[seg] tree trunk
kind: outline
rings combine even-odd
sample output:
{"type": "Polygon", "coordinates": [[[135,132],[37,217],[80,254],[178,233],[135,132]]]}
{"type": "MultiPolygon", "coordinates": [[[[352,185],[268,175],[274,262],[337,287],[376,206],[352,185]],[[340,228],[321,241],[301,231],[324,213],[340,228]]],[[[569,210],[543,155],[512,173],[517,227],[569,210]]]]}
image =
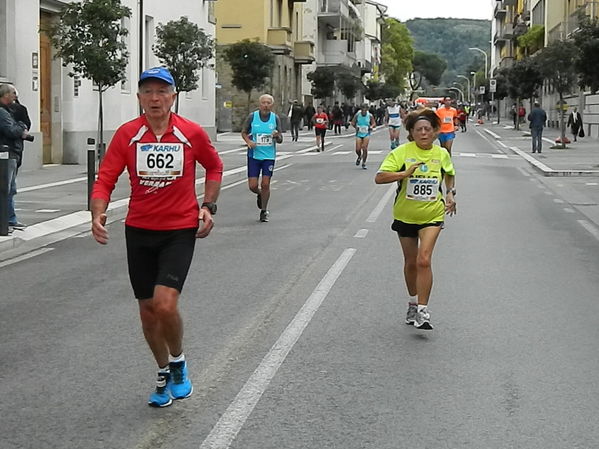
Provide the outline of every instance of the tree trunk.
{"type": "Polygon", "coordinates": [[[521,105],[521,101],[520,97],[517,97],[516,105],[516,109],[515,114],[516,114],[515,121],[515,128],[516,130],[520,130],[520,119],[519,112],[521,105]]]}
{"type": "Polygon", "coordinates": [[[248,93],[247,106],[247,115],[249,115],[251,111],[251,89],[248,93]]]}
{"type": "Polygon", "coordinates": [[[177,113],[178,115],[179,109],[179,93],[181,92],[177,92],[175,106],[175,113],[177,113]]]}

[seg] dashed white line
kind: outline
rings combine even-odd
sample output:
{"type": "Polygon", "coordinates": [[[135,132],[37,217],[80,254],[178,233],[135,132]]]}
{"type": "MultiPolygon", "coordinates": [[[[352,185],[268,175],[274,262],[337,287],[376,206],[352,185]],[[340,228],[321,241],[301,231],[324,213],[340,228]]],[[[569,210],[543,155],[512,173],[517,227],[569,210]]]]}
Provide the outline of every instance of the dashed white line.
{"type": "Polygon", "coordinates": [[[369,232],[368,229],[360,229],[359,232],[358,230],[354,236],[354,238],[365,238],[369,232]]]}
{"type": "Polygon", "coordinates": [[[585,220],[578,220],[579,223],[590,233],[598,240],[599,240],[599,229],[595,226],[593,225],[589,222],[585,220]]]}
{"type": "Polygon", "coordinates": [[[373,210],[369,216],[366,221],[370,223],[374,223],[375,222],[389,200],[395,193],[397,188],[395,182],[388,190],[373,210]]]}
{"type": "Polygon", "coordinates": [[[571,208],[565,207],[567,208],[562,209],[566,212],[569,213],[576,213],[574,212],[576,211],[571,208]]]}
{"type": "Polygon", "coordinates": [[[298,340],[356,251],[354,248],[348,248],[344,251],[322,279],[300,310],[275,343],[216,424],[201,445],[199,449],[227,449],[236,437],[287,356],[298,340]]]}

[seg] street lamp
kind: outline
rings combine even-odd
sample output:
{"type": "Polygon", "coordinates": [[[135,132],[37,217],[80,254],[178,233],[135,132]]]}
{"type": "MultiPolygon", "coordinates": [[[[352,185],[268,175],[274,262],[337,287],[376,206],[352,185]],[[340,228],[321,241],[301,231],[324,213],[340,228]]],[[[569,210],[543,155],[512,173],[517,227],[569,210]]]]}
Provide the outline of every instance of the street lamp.
{"type": "MultiPolygon", "coordinates": [[[[456,87],[449,87],[448,90],[453,90],[458,91],[461,97],[461,101],[463,104],[464,98],[464,94],[462,90],[456,87]]],[[[458,83],[453,83],[456,84],[458,83]]]]}
{"type": "Polygon", "coordinates": [[[475,47],[472,47],[468,49],[470,50],[477,51],[483,54],[485,58],[485,79],[489,78],[488,77],[488,57],[487,53],[483,50],[479,48],[475,47]]]}
{"type": "Polygon", "coordinates": [[[458,78],[462,78],[466,80],[468,84],[468,100],[470,104],[471,102],[471,86],[470,79],[467,77],[463,75],[457,75],[458,78]]]}

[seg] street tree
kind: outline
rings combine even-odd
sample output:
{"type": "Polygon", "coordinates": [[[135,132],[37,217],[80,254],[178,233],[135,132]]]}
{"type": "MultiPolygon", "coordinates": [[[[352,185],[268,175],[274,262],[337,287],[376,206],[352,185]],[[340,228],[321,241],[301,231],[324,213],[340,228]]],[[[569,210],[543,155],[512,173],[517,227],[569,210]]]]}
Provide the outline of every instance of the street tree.
{"type": "Polygon", "coordinates": [[[364,89],[364,85],[362,83],[360,78],[349,70],[350,69],[345,68],[345,69],[337,71],[335,78],[336,84],[338,88],[345,97],[350,101],[355,97],[358,92],[364,89]]]}
{"type": "Polygon", "coordinates": [[[325,66],[315,68],[317,69],[307,74],[307,78],[311,83],[311,92],[314,97],[318,99],[324,99],[328,97],[332,97],[334,95],[335,85],[335,74],[333,68],[325,66]]]}
{"type": "Polygon", "coordinates": [[[398,87],[389,85],[385,83],[370,79],[367,83],[364,94],[367,99],[373,101],[389,98],[396,98],[401,93],[398,87]]]}
{"type": "Polygon", "coordinates": [[[55,23],[48,31],[52,45],[57,49],[54,59],[62,59],[62,66],[69,68],[68,76],[72,77],[79,76],[91,80],[98,90],[99,97],[98,120],[98,148],[102,151],[104,146],[103,133],[103,93],[109,88],[126,79],[126,69],[128,62],[128,51],[123,38],[128,34],[128,30],[121,27],[122,18],[131,17],[131,11],[127,6],[122,6],[120,0],[84,0],[80,2],[66,3],[61,10],[55,23]]]}
{"type": "MultiPolygon", "coordinates": [[[[169,69],[173,77],[178,92],[189,92],[198,88],[199,76],[198,71],[205,66],[213,56],[214,50],[214,41],[204,31],[186,17],[182,17],[178,20],[173,20],[164,24],[160,23],[156,28],[156,34],[157,40],[153,47],[154,52],[161,63],[169,69]]],[[[175,112],[179,111],[179,95],[176,99],[175,112]]]]}
{"type": "Polygon", "coordinates": [[[440,84],[442,76],[447,67],[447,62],[437,54],[418,51],[414,52],[413,67],[414,72],[421,74],[431,85],[437,86],[440,84]]]}
{"type": "MultiPolygon", "coordinates": [[[[533,99],[536,95],[537,90],[542,84],[543,78],[537,58],[524,58],[505,70],[504,75],[506,79],[509,96],[515,99],[519,107],[522,99],[533,99]]],[[[516,120],[516,129],[519,129],[519,120],[516,120]]]]}
{"type": "Polygon", "coordinates": [[[251,41],[248,38],[227,47],[223,53],[224,58],[230,65],[232,72],[232,83],[237,89],[247,93],[247,106],[249,115],[251,103],[251,91],[263,87],[271,76],[274,64],[274,57],[270,49],[266,46],[256,41],[251,41]]]}
{"type": "Polygon", "coordinates": [[[576,85],[578,77],[575,67],[575,62],[577,58],[577,48],[574,42],[557,40],[552,42],[541,51],[536,57],[538,60],[542,75],[553,87],[559,96],[558,106],[560,121],[560,147],[565,149],[565,109],[567,108],[564,96],[572,91],[576,85]]]}
{"type": "Polygon", "coordinates": [[[382,33],[381,68],[386,84],[392,85],[402,90],[405,88],[405,79],[412,70],[412,63],[414,52],[412,44],[413,41],[406,25],[393,18],[387,18],[382,33]]]}
{"type": "Polygon", "coordinates": [[[599,72],[596,67],[599,67],[599,22],[597,18],[591,18],[582,14],[579,18],[579,25],[578,29],[573,35],[573,40],[578,50],[578,56],[575,60],[575,67],[579,75],[579,84],[581,88],[589,87],[593,94],[599,90],[599,72]]]}

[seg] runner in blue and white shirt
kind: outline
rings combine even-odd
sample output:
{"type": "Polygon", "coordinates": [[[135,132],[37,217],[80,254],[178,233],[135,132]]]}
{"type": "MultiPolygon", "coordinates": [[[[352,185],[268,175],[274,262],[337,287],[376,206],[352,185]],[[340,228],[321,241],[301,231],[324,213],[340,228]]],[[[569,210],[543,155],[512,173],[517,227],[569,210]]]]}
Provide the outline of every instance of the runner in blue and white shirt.
{"type": "Polygon", "coordinates": [[[260,210],[260,222],[269,222],[269,212],[267,208],[270,195],[270,183],[274,168],[276,156],[276,144],[283,142],[280,119],[272,110],[274,100],[271,95],[265,94],[259,98],[259,108],[248,116],[243,126],[241,135],[248,147],[247,156],[248,178],[248,188],[257,195],[257,205],[260,210]],[[259,184],[260,173],[262,177],[259,184]]]}
{"type": "Polygon", "coordinates": [[[394,99],[389,99],[387,102],[387,106],[385,112],[385,123],[389,130],[390,146],[392,150],[398,146],[399,146],[399,140],[400,130],[405,114],[405,112],[399,103],[394,99]]]}
{"type": "Polygon", "coordinates": [[[357,155],[356,166],[362,164],[362,168],[366,169],[366,163],[368,152],[369,139],[372,131],[376,128],[376,124],[374,116],[369,112],[369,108],[367,104],[362,104],[360,110],[356,113],[351,121],[351,125],[356,129],[356,143],[355,150],[357,155]]]}

